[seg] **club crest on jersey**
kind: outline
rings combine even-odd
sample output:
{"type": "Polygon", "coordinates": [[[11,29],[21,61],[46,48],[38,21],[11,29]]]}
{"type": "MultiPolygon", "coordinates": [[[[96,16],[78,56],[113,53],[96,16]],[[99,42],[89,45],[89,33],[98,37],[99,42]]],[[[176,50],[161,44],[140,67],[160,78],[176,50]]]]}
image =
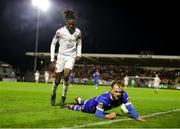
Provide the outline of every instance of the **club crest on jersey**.
{"type": "Polygon", "coordinates": [[[101,102],[98,104],[98,108],[103,109],[103,103],[101,102]]]}
{"type": "Polygon", "coordinates": [[[76,40],[80,39],[80,35],[74,34],[74,36],[76,39],[76,40]]]}

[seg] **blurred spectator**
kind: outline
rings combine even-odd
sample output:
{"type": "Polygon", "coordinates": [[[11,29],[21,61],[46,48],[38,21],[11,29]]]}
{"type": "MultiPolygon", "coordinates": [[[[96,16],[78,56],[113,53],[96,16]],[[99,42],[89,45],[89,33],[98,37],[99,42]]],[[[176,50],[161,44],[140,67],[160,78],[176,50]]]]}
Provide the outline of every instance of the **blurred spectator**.
{"type": "Polygon", "coordinates": [[[49,81],[49,75],[48,71],[45,71],[44,75],[45,79],[45,80],[46,85],[49,81]]]}
{"type": "Polygon", "coordinates": [[[127,88],[129,81],[129,77],[126,75],[124,78],[124,84],[125,88],[127,88]]]}
{"type": "Polygon", "coordinates": [[[39,81],[39,77],[40,75],[38,70],[37,70],[34,75],[35,79],[35,82],[38,83],[39,81]]]}
{"type": "Polygon", "coordinates": [[[98,68],[93,74],[93,78],[96,89],[97,89],[99,84],[100,74],[98,70],[98,68]]]}

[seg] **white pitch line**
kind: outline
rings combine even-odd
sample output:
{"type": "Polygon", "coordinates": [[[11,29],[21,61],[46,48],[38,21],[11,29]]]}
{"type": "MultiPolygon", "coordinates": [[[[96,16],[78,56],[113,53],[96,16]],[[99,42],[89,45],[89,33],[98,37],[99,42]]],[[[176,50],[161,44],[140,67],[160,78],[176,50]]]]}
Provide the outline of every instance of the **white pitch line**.
{"type": "MultiPolygon", "coordinates": [[[[113,123],[123,121],[128,121],[135,120],[131,118],[127,118],[125,119],[118,119],[107,121],[93,123],[82,125],[78,125],[80,126],[77,125],[69,128],[79,128],[91,126],[100,125],[104,125],[113,123]]],[[[176,109],[172,110],[164,112],[159,112],[147,115],[141,116],[144,118],[153,117],[154,116],[166,114],[173,112],[177,112],[180,111],[180,109],[176,109]]]]}

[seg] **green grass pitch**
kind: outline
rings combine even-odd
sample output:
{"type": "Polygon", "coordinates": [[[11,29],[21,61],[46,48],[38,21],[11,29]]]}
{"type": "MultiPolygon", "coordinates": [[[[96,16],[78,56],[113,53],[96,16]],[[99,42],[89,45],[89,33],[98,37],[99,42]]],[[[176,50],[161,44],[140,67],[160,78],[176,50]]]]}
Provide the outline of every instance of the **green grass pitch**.
{"type": "MultiPolygon", "coordinates": [[[[129,96],[135,108],[139,115],[144,116],[145,121],[142,122],[133,120],[127,116],[121,113],[120,108],[115,108],[108,112],[116,111],[119,114],[115,120],[109,120],[95,117],[94,114],[91,114],[73,111],[66,108],[62,108],[58,105],[53,107],[50,104],[51,84],[47,84],[41,83],[37,84],[33,83],[7,82],[0,82],[0,128],[73,128],[77,127],[78,128],[82,127],[89,128],[180,128],[180,91],[176,90],[160,89],[158,94],[154,93],[154,89],[148,88],[129,88],[125,89],[129,96]]],[[[107,86],[101,86],[96,90],[93,85],[70,85],[69,90],[67,96],[67,103],[73,103],[76,96],[79,96],[84,99],[88,99],[92,97],[96,96],[109,90],[111,88],[107,86]]],[[[62,85],[60,84],[57,91],[57,103],[59,103],[62,89],[62,85]]]]}

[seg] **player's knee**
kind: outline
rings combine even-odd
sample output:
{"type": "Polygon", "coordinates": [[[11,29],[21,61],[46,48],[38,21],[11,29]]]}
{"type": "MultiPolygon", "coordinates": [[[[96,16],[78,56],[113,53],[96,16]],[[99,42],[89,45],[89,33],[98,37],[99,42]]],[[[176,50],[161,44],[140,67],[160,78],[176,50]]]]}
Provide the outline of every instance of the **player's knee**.
{"type": "Polygon", "coordinates": [[[69,76],[64,76],[64,81],[67,82],[69,81],[69,76]]]}

